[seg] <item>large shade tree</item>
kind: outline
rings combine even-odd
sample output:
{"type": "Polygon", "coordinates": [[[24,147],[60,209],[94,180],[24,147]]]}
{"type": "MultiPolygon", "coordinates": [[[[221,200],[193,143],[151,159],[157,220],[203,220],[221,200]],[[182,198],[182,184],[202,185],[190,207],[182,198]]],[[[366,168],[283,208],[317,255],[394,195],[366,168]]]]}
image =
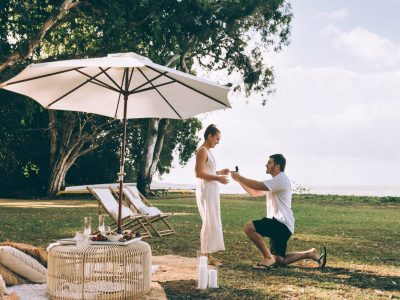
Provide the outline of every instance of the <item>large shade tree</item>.
{"type": "MultiPolygon", "coordinates": [[[[19,71],[29,63],[38,61],[103,56],[109,53],[132,51],[148,56],[155,62],[188,72],[195,73],[197,67],[212,71],[223,70],[227,75],[223,84],[233,84],[236,91],[242,90],[247,94],[259,92],[267,96],[273,83],[273,69],[264,62],[263,52],[268,51],[278,51],[288,43],[291,17],[290,5],[284,0],[257,1],[253,0],[208,1],[198,0],[179,1],[175,0],[145,1],[141,0],[108,1],[38,0],[32,3],[19,0],[0,1],[0,80],[4,81],[19,71]],[[239,77],[240,81],[232,79],[239,77]]],[[[65,175],[79,158],[100,146],[112,136],[118,126],[114,121],[85,114],[47,111],[49,145],[49,177],[48,194],[53,194],[63,186],[65,175]]],[[[149,119],[142,123],[141,143],[132,143],[143,147],[131,157],[139,187],[146,194],[155,171],[165,172],[171,167],[169,163],[160,163],[160,158],[171,157],[174,149],[186,150],[185,155],[193,155],[193,134],[175,144],[168,140],[168,133],[173,132],[181,123],[163,119],[149,119]],[[190,146],[181,148],[187,141],[190,146]]],[[[198,131],[197,120],[191,120],[185,125],[198,131]]]]}

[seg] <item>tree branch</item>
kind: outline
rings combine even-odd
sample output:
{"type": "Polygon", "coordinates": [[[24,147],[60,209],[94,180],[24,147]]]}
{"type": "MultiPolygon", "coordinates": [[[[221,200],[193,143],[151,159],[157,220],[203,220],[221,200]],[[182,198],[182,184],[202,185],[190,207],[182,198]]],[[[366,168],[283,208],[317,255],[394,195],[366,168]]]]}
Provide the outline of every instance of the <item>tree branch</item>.
{"type": "Polygon", "coordinates": [[[35,48],[43,39],[46,34],[54,28],[58,21],[64,17],[71,9],[76,7],[80,3],[79,1],[73,2],[76,0],[64,0],[60,6],[57,12],[51,16],[46,21],[41,27],[38,31],[34,38],[32,39],[27,48],[18,52],[10,54],[6,59],[4,63],[0,64],[0,72],[4,70],[7,67],[13,65],[19,61],[31,56],[35,48]]]}

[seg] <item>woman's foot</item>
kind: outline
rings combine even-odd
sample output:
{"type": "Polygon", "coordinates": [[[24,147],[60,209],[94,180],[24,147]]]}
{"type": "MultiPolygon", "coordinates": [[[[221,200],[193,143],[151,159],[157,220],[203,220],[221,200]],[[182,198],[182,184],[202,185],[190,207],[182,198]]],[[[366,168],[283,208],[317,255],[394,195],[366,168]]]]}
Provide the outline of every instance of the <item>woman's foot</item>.
{"type": "Polygon", "coordinates": [[[215,258],[210,254],[208,254],[208,264],[214,266],[219,267],[217,266],[221,266],[223,265],[221,260],[215,258]]]}
{"type": "Polygon", "coordinates": [[[210,258],[208,264],[212,266],[219,267],[223,265],[222,261],[215,258],[211,258],[211,260],[210,258]]]}

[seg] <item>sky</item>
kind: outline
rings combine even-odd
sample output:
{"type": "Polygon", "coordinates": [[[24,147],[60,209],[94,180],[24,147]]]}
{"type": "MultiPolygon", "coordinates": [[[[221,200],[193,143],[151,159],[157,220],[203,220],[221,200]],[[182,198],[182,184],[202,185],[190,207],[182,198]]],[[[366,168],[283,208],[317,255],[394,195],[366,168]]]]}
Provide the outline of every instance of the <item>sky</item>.
{"type": "MultiPolygon", "coordinates": [[[[283,153],[287,160],[286,173],[295,185],[307,187],[322,185],[339,185],[388,186],[399,185],[400,161],[400,43],[399,24],[400,0],[365,1],[297,0],[291,2],[294,16],[291,32],[291,43],[278,54],[269,52],[264,53],[264,61],[275,68],[275,94],[271,96],[266,105],[262,107],[259,95],[253,95],[246,99],[243,95],[230,95],[232,109],[213,112],[199,116],[205,128],[210,123],[216,124],[222,132],[221,142],[213,151],[219,169],[238,167],[243,176],[263,181],[269,178],[265,173],[265,164],[270,154],[283,153]]],[[[194,157],[182,168],[176,161],[170,174],[162,176],[162,181],[168,182],[194,184],[198,181],[194,176],[194,157]]],[[[225,189],[238,191],[238,186],[231,182],[225,189]]]]}

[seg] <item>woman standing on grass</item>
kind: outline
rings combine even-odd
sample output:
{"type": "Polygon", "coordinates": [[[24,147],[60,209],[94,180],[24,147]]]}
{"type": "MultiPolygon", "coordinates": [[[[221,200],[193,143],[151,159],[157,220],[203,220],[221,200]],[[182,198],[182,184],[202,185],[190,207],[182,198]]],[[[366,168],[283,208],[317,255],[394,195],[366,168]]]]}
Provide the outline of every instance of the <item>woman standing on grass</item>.
{"type": "Polygon", "coordinates": [[[202,220],[202,226],[200,235],[201,249],[201,253],[208,256],[210,265],[220,265],[221,263],[210,255],[211,254],[225,249],[223,237],[222,226],[220,212],[220,196],[218,183],[227,184],[228,180],[229,169],[224,169],[216,172],[216,163],[210,149],[215,147],[220,142],[221,134],[215,125],[211,124],[206,129],[204,135],[205,140],[201,147],[197,150],[195,170],[196,177],[200,179],[197,186],[196,193],[197,206],[202,220]]]}

